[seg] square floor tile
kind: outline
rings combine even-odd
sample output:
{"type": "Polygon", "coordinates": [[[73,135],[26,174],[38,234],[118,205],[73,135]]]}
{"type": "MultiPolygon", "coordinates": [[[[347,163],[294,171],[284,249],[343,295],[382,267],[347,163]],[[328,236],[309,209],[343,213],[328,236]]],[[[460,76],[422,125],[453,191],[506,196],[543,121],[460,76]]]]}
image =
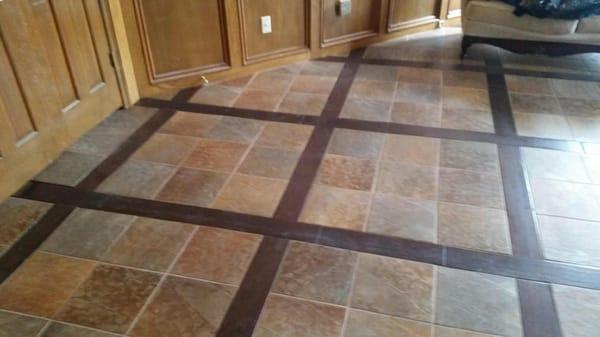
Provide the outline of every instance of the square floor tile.
{"type": "Polygon", "coordinates": [[[82,136],[68,148],[70,151],[105,156],[110,154],[118,148],[129,136],[129,132],[120,130],[111,130],[107,131],[102,129],[93,129],[82,136]]]}
{"type": "Polygon", "coordinates": [[[472,110],[491,111],[488,92],[485,90],[456,87],[443,87],[443,108],[453,109],[472,110]]]}
{"type": "Polygon", "coordinates": [[[263,128],[264,122],[253,120],[234,117],[222,117],[206,136],[208,138],[212,139],[244,143],[251,143],[263,128]]]}
{"type": "Polygon", "coordinates": [[[245,158],[238,170],[239,173],[272,178],[289,179],[291,176],[295,168],[301,153],[298,151],[294,151],[283,149],[264,147],[254,146],[250,151],[245,158]]]}
{"type": "Polygon", "coordinates": [[[320,76],[304,75],[300,75],[295,78],[289,91],[296,92],[308,93],[312,94],[329,95],[333,88],[336,82],[336,77],[320,76]]]}
{"type": "Polygon", "coordinates": [[[415,83],[399,82],[395,93],[394,102],[402,102],[424,104],[430,104],[439,105],[441,101],[441,88],[435,85],[421,84],[415,83]]]}
{"type": "Polygon", "coordinates": [[[99,192],[148,199],[152,199],[173,173],[174,167],[163,164],[153,163],[131,160],[129,160],[98,187],[97,191],[99,192]]]}
{"type": "Polygon", "coordinates": [[[396,67],[391,66],[371,65],[367,64],[361,64],[356,75],[356,79],[368,80],[372,80],[393,82],[397,82],[397,71],[396,67]]]}
{"type": "Polygon", "coordinates": [[[562,110],[556,98],[552,96],[524,95],[526,94],[511,94],[510,97],[512,109],[514,112],[521,113],[557,114],[558,115],[562,114],[562,110]]]}
{"type": "Polygon", "coordinates": [[[0,308],[12,311],[45,317],[52,317],[67,301],[80,285],[88,276],[94,268],[93,262],[74,259],[41,253],[35,253],[24,262],[3,284],[0,288],[0,308]]]}
{"type": "Polygon", "coordinates": [[[0,336],[11,337],[31,337],[38,336],[39,333],[46,324],[45,320],[28,316],[24,316],[6,312],[0,312],[0,336]]]}
{"type": "Polygon", "coordinates": [[[156,199],[163,201],[179,203],[205,207],[210,205],[226,182],[229,175],[225,173],[210,171],[185,168],[180,168],[165,186],[159,194],[156,199]]]}
{"type": "Polygon", "coordinates": [[[231,172],[237,165],[247,150],[248,146],[247,144],[227,141],[207,140],[204,139],[199,142],[197,146],[184,163],[183,166],[191,168],[195,168],[204,169],[227,172],[231,172]]]}
{"type": "Polygon", "coordinates": [[[486,73],[482,72],[462,71],[443,71],[443,82],[444,86],[461,87],[477,89],[487,89],[488,87],[487,78],[486,73]]]}
{"type": "Polygon", "coordinates": [[[114,337],[114,334],[102,332],[86,328],[54,322],[49,327],[44,333],[41,337],[114,337]]]}
{"type": "Polygon", "coordinates": [[[309,336],[330,337],[339,337],[341,334],[345,313],[345,309],[341,307],[295,299],[278,295],[269,295],[264,306],[257,325],[254,331],[253,337],[309,336]]]}
{"type": "Polygon", "coordinates": [[[140,218],[134,222],[115,244],[105,258],[108,262],[145,269],[161,271],[166,271],[194,229],[194,225],[144,218],[140,218]]]}
{"type": "Polygon", "coordinates": [[[508,254],[512,251],[511,247],[510,236],[506,212],[502,210],[447,203],[439,203],[438,210],[438,242],[443,245],[468,249],[490,251],[508,254]]]}
{"type": "Polygon", "coordinates": [[[125,333],[128,328],[160,280],[160,275],[136,270],[111,266],[99,265],[90,276],[73,295],[57,315],[58,320],[117,333],[125,333]]]}
{"type": "Polygon", "coordinates": [[[364,254],[359,254],[359,257],[351,301],[351,306],[355,308],[412,319],[429,322],[433,320],[433,266],[425,264],[379,256],[364,254]]]}
{"type": "Polygon", "coordinates": [[[318,175],[318,181],[322,184],[335,187],[359,190],[370,191],[372,187],[376,169],[376,164],[374,160],[361,159],[357,158],[332,155],[326,155],[321,164],[318,175]]]}
{"type": "Polygon", "coordinates": [[[74,186],[82,180],[100,164],[104,160],[104,156],[103,156],[66,151],[65,152],[36,177],[35,180],[52,183],[74,186]]]}
{"type": "Polygon", "coordinates": [[[514,279],[491,275],[439,267],[438,272],[436,298],[436,323],[446,326],[459,328],[510,337],[523,337],[521,322],[520,307],[516,283],[514,279]]]}
{"type": "Polygon", "coordinates": [[[441,127],[444,128],[493,133],[494,131],[494,125],[492,115],[490,111],[445,108],[443,108],[441,122],[441,127]]]}
{"type": "Polygon", "coordinates": [[[531,187],[536,211],[540,214],[559,216],[585,220],[600,221],[600,202],[597,194],[592,185],[540,179],[535,179],[531,181],[531,187]]]}
{"type": "Polygon", "coordinates": [[[578,140],[591,142],[600,143],[600,117],[567,117],[567,121],[572,133],[573,137],[578,140]]]}
{"type": "Polygon", "coordinates": [[[557,285],[553,285],[552,287],[562,331],[565,337],[593,337],[597,335],[600,330],[600,321],[597,319],[600,314],[600,291],[557,285]]]}
{"type": "Polygon", "coordinates": [[[575,99],[565,98],[561,98],[557,101],[559,101],[561,110],[566,116],[575,117],[600,117],[600,100],[575,99]]]}
{"type": "Polygon", "coordinates": [[[568,123],[565,117],[556,115],[542,114],[514,113],[515,120],[518,134],[525,136],[564,139],[572,139],[573,137],[568,123]]]}
{"type": "Polygon", "coordinates": [[[349,97],[360,99],[370,99],[374,100],[391,102],[394,97],[394,90],[396,87],[396,83],[394,82],[377,81],[367,80],[358,80],[358,79],[354,81],[350,90],[349,97]]]}
{"type": "Polygon", "coordinates": [[[254,77],[254,75],[248,75],[250,76],[246,76],[238,77],[226,80],[219,83],[220,84],[224,86],[236,88],[245,88],[254,77]]]}
{"type": "Polygon", "coordinates": [[[394,236],[421,241],[436,242],[437,209],[437,205],[435,201],[430,201],[407,198],[392,194],[384,194],[376,193],[373,198],[367,225],[367,231],[380,234],[394,236]]]}
{"type": "Polygon", "coordinates": [[[501,180],[499,173],[491,174],[455,169],[445,168],[440,168],[439,185],[439,200],[446,202],[464,204],[482,207],[490,208],[505,209],[504,195],[501,180]]]}
{"type": "Polygon", "coordinates": [[[272,291],[277,293],[340,305],[346,305],[349,297],[353,272],[357,257],[356,252],[297,242],[292,242],[289,246],[274,283],[272,291]]]}
{"type": "Polygon", "coordinates": [[[169,276],[165,281],[158,292],[144,312],[131,332],[131,336],[136,337],[190,336],[215,336],[223,318],[235,294],[236,288],[229,286],[169,276]]]}
{"type": "Polygon", "coordinates": [[[557,97],[582,98],[583,99],[600,99],[600,88],[596,82],[592,81],[562,80],[564,79],[552,79],[551,83],[554,93],[557,97]]]}
{"type": "Polygon", "coordinates": [[[524,93],[528,94],[549,95],[554,95],[549,79],[541,78],[529,77],[510,75],[506,75],[505,78],[506,78],[507,86],[510,92],[524,93]]]}
{"type": "Polygon", "coordinates": [[[239,97],[234,104],[234,107],[238,108],[249,109],[263,110],[268,111],[273,111],[278,105],[281,101],[283,97],[283,92],[277,91],[266,90],[252,89],[246,89],[239,97]]]}
{"type": "Polygon", "coordinates": [[[401,196],[426,200],[435,200],[437,195],[437,190],[438,186],[437,181],[438,168],[434,167],[405,164],[399,162],[389,161],[382,161],[380,164],[376,191],[384,193],[393,193],[401,196]]]}
{"type": "Polygon", "coordinates": [[[539,222],[540,237],[542,244],[544,255],[547,259],[586,265],[600,267],[600,222],[596,222],[584,221],[540,215],[538,216],[539,222]]]}
{"type": "Polygon", "coordinates": [[[197,138],[179,136],[164,134],[155,134],[133,155],[132,159],[168,164],[173,165],[177,165],[183,161],[191,152],[195,147],[198,142],[197,138]]]}
{"type": "Polygon", "coordinates": [[[147,121],[155,114],[156,110],[152,108],[141,107],[139,106],[135,106],[125,110],[119,110],[113,113],[102,121],[94,130],[101,130],[109,133],[117,131],[131,133],[142,125],[147,121]]]}
{"type": "Polygon", "coordinates": [[[207,115],[196,113],[183,112],[179,111],[158,131],[160,133],[194,137],[203,137],[217,124],[221,117],[219,116],[207,115]]]}
{"type": "Polygon", "coordinates": [[[391,117],[391,121],[395,123],[407,124],[423,126],[436,127],[440,126],[442,116],[441,107],[439,104],[425,104],[421,103],[395,102],[392,108],[391,117]]]}
{"type": "Polygon", "coordinates": [[[350,309],[345,330],[344,337],[431,337],[431,326],[421,322],[385,315],[350,309]]]}
{"type": "Polygon", "coordinates": [[[450,328],[448,327],[438,326],[437,325],[433,327],[433,337],[502,337],[495,335],[480,333],[461,329],[450,328]]]}
{"type": "Polygon", "coordinates": [[[335,129],[327,151],[327,153],[366,159],[378,159],[384,142],[384,134],[368,132],[340,129],[335,129]]]}
{"type": "Polygon", "coordinates": [[[254,89],[258,89],[273,92],[282,92],[286,90],[294,79],[294,74],[289,73],[268,71],[267,72],[263,72],[256,75],[249,84],[247,88],[254,89]]]}
{"type": "Polygon", "coordinates": [[[306,61],[302,66],[300,73],[304,75],[314,75],[323,76],[338,77],[344,65],[343,63],[334,62],[316,61],[306,61]]]}
{"type": "Polygon", "coordinates": [[[300,221],[310,223],[359,231],[363,230],[368,211],[368,207],[370,198],[370,193],[366,192],[323,186],[313,185],[311,192],[310,192],[300,217],[300,221]]]}
{"type": "Polygon", "coordinates": [[[173,273],[189,277],[202,279],[210,281],[238,285],[241,281],[261,241],[261,237],[258,235],[206,227],[200,227],[173,268],[173,273]]]}
{"type": "Polygon", "coordinates": [[[440,152],[440,139],[399,135],[387,135],[386,137],[382,160],[395,161],[407,164],[410,164],[426,166],[438,166],[440,152]]]}
{"type": "Polygon", "coordinates": [[[390,120],[391,108],[391,102],[368,99],[348,98],[345,103],[341,116],[343,118],[357,119],[362,120],[386,122],[390,120]]]}
{"type": "Polygon", "coordinates": [[[265,216],[272,216],[287,185],[287,181],[283,180],[244,175],[234,175],[222,190],[213,203],[214,208],[236,212],[265,216]]]}
{"type": "Polygon", "coordinates": [[[584,163],[580,154],[560,151],[555,151],[543,149],[522,148],[523,160],[530,178],[535,179],[549,179],[588,183],[590,182],[584,163]]]}
{"type": "Polygon", "coordinates": [[[290,113],[294,114],[320,116],[328,100],[328,95],[313,94],[294,92],[289,92],[283,99],[278,108],[278,112],[290,113]]]}
{"type": "Polygon", "coordinates": [[[190,100],[190,102],[204,104],[222,106],[231,106],[240,94],[241,90],[236,88],[225,86],[220,85],[211,85],[203,87],[196,92],[190,100]]]}
{"type": "Polygon", "coordinates": [[[42,245],[40,249],[59,254],[99,260],[104,256],[115,241],[135,219],[135,217],[127,215],[83,209],[75,209],[42,245]]]}
{"type": "Polygon", "coordinates": [[[0,244],[5,245],[10,245],[20,237],[27,229],[38,221],[47,211],[51,206],[45,203],[12,197],[0,203],[0,219],[2,219],[2,223],[0,226],[0,244]]]}
{"type": "Polygon", "coordinates": [[[406,67],[398,67],[398,75],[397,79],[401,82],[414,83],[433,85],[439,86],[442,82],[442,72],[439,70],[422,68],[406,67]]]}
{"type": "Polygon", "coordinates": [[[442,140],[441,145],[440,166],[444,167],[489,173],[499,172],[499,162],[497,145],[493,144],[450,140],[442,140]]]}
{"type": "Polygon", "coordinates": [[[312,132],[313,128],[312,126],[290,124],[288,123],[277,123],[273,122],[271,123],[267,123],[264,129],[257,140],[255,144],[257,146],[269,147],[287,149],[301,151],[303,150],[312,132]]]}

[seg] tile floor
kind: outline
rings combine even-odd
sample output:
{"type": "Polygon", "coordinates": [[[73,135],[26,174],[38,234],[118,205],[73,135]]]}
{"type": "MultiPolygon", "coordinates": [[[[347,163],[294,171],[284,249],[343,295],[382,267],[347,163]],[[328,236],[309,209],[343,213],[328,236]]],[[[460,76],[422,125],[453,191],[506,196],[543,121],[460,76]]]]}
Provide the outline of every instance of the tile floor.
{"type": "MultiPolygon", "coordinates": [[[[31,337],[109,337],[216,336],[246,276],[264,236],[225,229],[213,224],[184,223],[77,207],[11,276],[0,285],[0,336],[31,337]]],[[[306,200],[293,200],[302,206],[298,221],[339,230],[373,234],[513,259],[510,210],[507,204],[498,144],[420,135],[397,134],[335,127],[323,152],[314,179],[308,182],[306,200]]],[[[527,337],[529,321],[517,279],[498,273],[490,274],[293,240],[288,245],[251,334],[256,337],[527,337]]],[[[322,127],[179,111],[97,188],[97,192],[223,211],[232,218],[242,214],[273,218],[289,186],[298,183],[295,171],[301,160],[314,161],[306,147],[322,127]]],[[[522,164],[530,205],[543,259],[588,268],[600,268],[600,144],[600,86],[595,82],[505,75],[518,135],[582,142],[579,153],[521,146],[522,164]]],[[[392,123],[465,132],[494,133],[493,110],[486,73],[410,66],[360,65],[339,116],[361,122],[392,123]]],[[[204,87],[195,93],[189,102],[319,117],[345,65],[340,62],[308,61],[204,87]]],[[[364,58],[482,65],[485,55],[497,54],[506,68],[578,74],[596,72],[600,63],[591,55],[557,58],[518,56],[489,47],[474,47],[465,60],[459,60],[460,32],[452,28],[370,46],[364,58]]],[[[152,108],[137,107],[111,116],[69,148],[35,180],[74,187],[157,111],[152,108]]],[[[600,290],[544,283],[551,291],[551,311],[555,311],[563,337],[599,337],[600,290]]],[[[53,204],[13,197],[0,205],[0,252],[6,252],[46,214],[53,204]]]]}

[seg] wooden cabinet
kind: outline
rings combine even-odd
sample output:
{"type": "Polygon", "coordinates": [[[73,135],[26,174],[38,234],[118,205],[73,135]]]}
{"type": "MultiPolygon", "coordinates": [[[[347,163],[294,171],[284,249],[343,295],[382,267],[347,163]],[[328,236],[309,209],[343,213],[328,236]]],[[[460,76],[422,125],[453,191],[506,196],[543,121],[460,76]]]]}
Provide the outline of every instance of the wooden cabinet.
{"type": "Polygon", "coordinates": [[[427,24],[437,22],[440,9],[441,2],[437,0],[389,0],[388,23],[388,32],[392,32],[427,24]]]}

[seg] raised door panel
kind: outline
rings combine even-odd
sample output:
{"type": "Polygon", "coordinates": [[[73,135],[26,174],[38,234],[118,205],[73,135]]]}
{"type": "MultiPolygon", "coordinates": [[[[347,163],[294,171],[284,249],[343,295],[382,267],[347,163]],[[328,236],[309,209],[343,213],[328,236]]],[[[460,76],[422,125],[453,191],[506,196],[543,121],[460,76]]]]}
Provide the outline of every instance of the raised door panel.
{"type": "Polygon", "coordinates": [[[321,47],[327,47],[377,35],[378,31],[381,4],[381,0],[368,0],[352,1],[352,9],[350,14],[345,16],[338,16],[336,10],[336,0],[321,0],[321,47]]]}
{"type": "Polygon", "coordinates": [[[388,32],[391,32],[430,23],[437,21],[437,15],[439,12],[439,0],[390,0],[389,5],[388,28],[388,32]]]}
{"type": "Polygon", "coordinates": [[[227,42],[224,18],[224,5],[222,0],[135,0],[138,21],[143,43],[144,52],[150,79],[153,83],[201,74],[205,72],[222,70],[228,68],[228,59],[227,42]]]}
{"type": "Polygon", "coordinates": [[[309,0],[289,0],[283,1],[261,0],[237,0],[242,32],[242,46],[245,64],[247,64],[306,51],[308,47],[308,12],[309,0]],[[271,16],[272,24],[272,34],[262,34],[260,18],[263,16],[271,16]]]}

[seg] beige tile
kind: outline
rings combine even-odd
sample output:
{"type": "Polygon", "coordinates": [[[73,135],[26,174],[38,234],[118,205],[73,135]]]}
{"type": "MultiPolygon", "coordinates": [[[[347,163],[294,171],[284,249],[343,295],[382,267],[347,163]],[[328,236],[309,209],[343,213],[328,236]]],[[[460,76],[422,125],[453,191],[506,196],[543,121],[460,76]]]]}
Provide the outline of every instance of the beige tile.
{"type": "Polygon", "coordinates": [[[545,258],[549,259],[578,264],[600,267],[600,222],[583,221],[564,218],[553,217],[538,215],[540,235],[545,258]]]}
{"type": "Polygon", "coordinates": [[[561,98],[557,101],[559,101],[562,111],[565,115],[575,117],[600,117],[600,100],[575,99],[567,98],[561,98]]]}
{"type": "Polygon", "coordinates": [[[322,76],[337,77],[340,73],[344,65],[341,63],[336,62],[316,61],[310,61],[303,63],[300,72],[303,75],[311,75],[322,76]]]}
{"type": "Polygon", "coordinates": [[[222,117],[206,136],[206,137],[211,139],[245,143],[251,143],[254,139],[262,130],[264,122],[255,120],[233,117],[222,117]]]}
{"type": "Polygon", "coordinates": [[[273,111],[277,106],[283,97],[283,92],[277,91],[268,90],[252,89],[246,89],[239,97],[234,103],[234,107],[246,109],[252,109],[269,111],[273,111]]]}
{"type": "Polygon", "coordinates": [[[28,316],[24,316],[7,312],[0,312],[0,336],[11,337],[31,337],[38,336],[39,333],[46,324],[45,320],[28,316]]]}
{"type": "Polygon", "coordinates": [[[526,148],[522,148],[523,160],[530,178],[537,179],[549,179],[588,183],[590,182],[584,163],[580,154],[567,152],[542,149],[526,148]]]}
{"type": "Polygon", "coordinates": [[[342,188],[369,191],[371,190],[375,174],[376,164],[374,160],[360,159],[352,157],[348,157],[333,155],[326,155],[323,160],[320,167],[317,180],[322,184],[342,188]]]}
{"type": "Polygon", "coordinates": [[[154,134],[133,156],[134,159],[174,165],[177,165],[183,161],[192,151],[199,140],[195,138],[164,134],[154,134]]]}
{"type": "Polygon", "coordinates": [[[564,79],[552,79],[551,84],[554,92],[557,97],[579,98],[586,99],[600,99],[600,88],[596,82],[590,81],[562,80],[564,79]]]}
{"type": "Polygon", "coordinates": [[[371,65],[363,64],[359,66],[358,71],[356,75],[356,79],[367,80],[374,80],[381,81],[396,82],[397,78],[397,71],[396,67],[391,66],[371,65]]]}
{"type": "Polygon", "coordinates": [[[444,128],[493,133],[494,131],[494,124],[492,115],[490,111],[471,110],[459,109],[444,108],[442,112],[441,123],[441,127],[444,128]]]}
{"type": "Polygon", "coordinates": [[[113,337],[116,335],[109,333],[103,332],[86,328],[54,322],[49,327],[44,333],[41,337],[113,337]]]}
{"type": "Polygon", "coordinates": [[[391,161],[381,161],[379,169],[377,185],[376,191],[386,193],[393,193],[404,197],[415,198],[423,200],[435,200],[437,195],[437,177],[438,169],[435,167],[414,165],[391,161]]]}
{"type": "Polygon", "coordinates": [[[392,101],[394,94],[394,90],[396,85],[395,82],[390,82],[370,80],[358,80],[357,78],[354,82],[350,91],[349,96],[353,98],[362,99],[367,99],[385,101],[392,101]]]}
{"type": "Polygon", "coordinates": [[[401,82],[414,83],[433,85],[439,86],[442,82],[442,72],[438,70],[432,69],[419,68],[407,67],[398,67],[397,71],[398,75],[397,79],[401,82]]]}
{"type": "Polygon", "coordinates": [[[486,90],[464,88],[458,87],[443,87],[443,107],[450,109],[475,110],[486,111],[490,111],[489,95],[486,90]]]}
{"type": "Polygon", "coordinates": [[[600,291],[557,285],[552,285],[554,297],[562,331],[565,337],[594,337],[600,330],[600,322],[597,318],[600,314],[600,308],[598,304],[600,301],[600,291]]]}
{"type": "Polygon", "coordinates": [[[551,84],[549,79],[541,78],[529,77],[510,75],[506,75],[505,78],[506,78],[507,86],[510,92],[522,93],[526,94],[549,95],[553,95],[551,84]]]}
{"type": "Polygon", "coordinates": [[[298,125],[286,123],[278,123],[273,122],[267,123],[255,144],[257,146],[269,147],[287,149],[300,151],[303,150],[312,132],[313,127],[304,125],[298,125]]]}
{"type": "Polygon", "coordinates": [[[168,178],[173,174],[174,167],[163,164],[129,160],[99,186],[97,190],[100,192],[140,198],[150,199],[154,197],[168,178]]]}
{"type": "Polygon", "coordinates": [[[366,99],[348,98],[342,111],[341,117],[346,118],[364,120],[386,122],[390,120],[391,106],[391,102],[366,99]]]}
{"type": "Polygon", "coordinates": [[[431,329],[430,325],[416,321],[362,311],[350,309],[346,327],[344,337],[431,337],[431,329]]]}
{"type": "Polygon", "coordinates": [[[238,88],[245,88],[254,77],[253,75],[249,75],[251,76],[246,76],[238,77],[220,82],[220,84],[224,86],[238,88]]]}
{"type": "Polygon", "coordinates": [[[183,112],[179,111],[157,132],[161,133],[195,137],[203,137],[217,124],[221,117],[219,116],[207,115],[195,113],[183,112]]]}
{"type": "Polygon", "coordinates": [[[243,175],[234,175],[221,192],[213,203],[214,208],[236,212],[266,216],[272,216],[287,185],[286,181],[282,180],[243,175]]]}
{"type": "Polygon", "coordinates": [[[394,102],[402,102],[424,104],[428,104],[439,105],[441,101],[441,90],[440,86],[424,84],[401,82],[399,82],[395,93],[394,102]]]}
{"type": "Polygon", "coordinates": [[[230,172],[235,168],[247,149],[248,145],[240,143],[226,141],[208,140],[203,139],[198,144],[196,148],[187,159],[184,163],[183,166],[191,168],[195,168],[213,170],[226,172],[230,172]]]}
{"type": "Polygon", "coordinates": [[[314,185],[307,199],[300,217],[300,221],[334,227],[350,229],[359,231],[363,230],[365,222],[367,216],[370,194],[366,192],[335,188],[324,186],[314,185]]]}
{"type": "Polygon", "coordinates": [[[289,73],[268,71],[256,74],[250,83],[249,82],[248,88],[253,89],[258,89],[273,92],[282,92],[286,90],[294,79],[294,75],[289,73]]]}
{"type": "Polygon", "coordinates": [[[487,89],[488,86],[487,81],[486,73],[482,72],[460,71],[443,71],[443,82],[444,86],[461,87],[477,89],[487,89]]]}
{"type": "Polygon", "coordinates": [[[440,104],[411,103],[405,102],[395,102],[392,108],[391,117],[391,121],[395,123],[407,124],[434,127],[439,127],[441,122],[442,114],[440,104]]]}
{"type": "Polygon", "coordinates": [[[585,141],[600,143],[600,117],[567,117],[567,121],[571,129],[573,137],[578,140],[585,141]]]}
{"type": "Polygon", "coordinates": [[[341,129],[335,129],[327,151],[327,152],[331,154],[354,157],[365,159],[378,159],[384,142],[384,134],[369,132],[351,130],[341,129]]]}
{"type": "Polygon", "coordinates": [[[439,200],[446,202],[464,204],[488,208],[504,209],[505,207],[503,190],[500,177],[498,173],[490,174],[478,172],[446,168],[441,168],[439,179],[439,200]]]}
{"type": "Polygon", "coordinates": [[[289,92],[284,98],[277,110],[281,112],[304,115],[309,115],[320,116],[328,100],[328,95],[312,94],[293,92],[289,92]]]}
{"type": "Polygon", "coordinates": [[[351,307],[365,310],[428,322],[433,321],[433,288],[434,280],[433,276],[434,270],[431,265],[391,258],[365,254],[359,254],[358,267],[357,267],[351,302],[351,307]]]}
{"type": "Polygon", "coordinates": [[[239,173],[272,178],[289,179],[291,176],[296,166],[298,160],[301,152],[282,149],[255,146],[250,151],[245,158],[238,170],[239,173]]]}
{"type": "Polygon", "coordinates": [[[385,142],[383,154],[383,160],[402,162],[400,163],[428,166],[438,166],[440,151],[440,140],[438,139],[421,137],[398,135],[387,135],[385,142]]]}
{"type": "Polygon", "coordinates": [[[563,111],[556,98],[552,96],[526,95],[527,94],[511,94],[510,97],[512,110],[517,113],[531,113],[544,114],[559,115],[563,113],[563,111]]]}
{"type": "Polygon", "coordinates": [[[600,184],[600,156],[595,155],[593,156],[589,155],[591,156],[584,156],[584,163],[588,173],[588,175],[593,183],[596,184],[600,184]]]}
{"type": "Polygon", "coordinates": [[[334,77],[322,76],[302,75],[298,75],[293,83],[289,91],[296,92],[309,93],[314,94],[329,95],[335,84],[336,80],[334,77]]]}
{"type": "Polygon", "coordinates": [[[451,140],[442,140],[441,145],[440,166],[444,167],[489,173],[499,172],[499,162],[497,145],[486,143],[471,142],[451,140]]]}
{"type": "Polygon", "coordinates": [[[211,204],[211,203],[224,185],[229,175],[226,173],[185,168],[180,168],[167,183],[157,197],[157,200],[205,207],[211,204]]]}
{"type": "Polygon", "coordinates": [[[583,220],[600,221],[600,200],[592,185],[540,179],[533,179],[530,183],[536,210],[540,214],[559,216],[583,220]]]}
{"type": "Polygon", "coordinates": [[[568,139],[572,139],[572,134],[566,119],[564,116],[541,114],[515,113],[514,116],[518,133],[521,135],[527,136],[549,138],[568,139]]]}
{"type": "Polygon", "coordinates": [[[465,330],[446,327],[436,325],[433,328],[433,337],[500,337],[502,336],[481,333],[465,330]]]}
{"type": "Polygon", "coordinates": [[[224,106],[231,106],[235,101],[239,95],[241,90],[236,88],[228,87],[220,85],[209,85],[211,86],[206,86],[197,91],[194,95],[190,100],[190,102],[197,103],[213,105],[224,106]]]}

